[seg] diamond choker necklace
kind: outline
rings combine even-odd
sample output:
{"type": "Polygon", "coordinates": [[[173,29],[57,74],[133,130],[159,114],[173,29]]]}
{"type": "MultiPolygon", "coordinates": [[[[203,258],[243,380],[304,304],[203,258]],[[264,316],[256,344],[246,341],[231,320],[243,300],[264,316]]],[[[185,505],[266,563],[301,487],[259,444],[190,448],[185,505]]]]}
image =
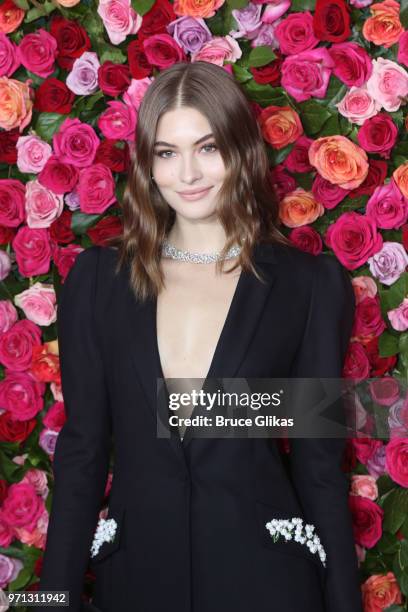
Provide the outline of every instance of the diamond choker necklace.
{"type": "Polygon", "coordinates": [[[230,248],[225,257],[221,258],[219,252],[206,254],[207,253],[200,253],[180,250],[170,244],[165,240],[162,245],[162,256],[168,258],[189,262],[194,263],[212,263],[221,259],[226,260],[238,256],[242,249],[242,247],[235,245],[230,248]]]}

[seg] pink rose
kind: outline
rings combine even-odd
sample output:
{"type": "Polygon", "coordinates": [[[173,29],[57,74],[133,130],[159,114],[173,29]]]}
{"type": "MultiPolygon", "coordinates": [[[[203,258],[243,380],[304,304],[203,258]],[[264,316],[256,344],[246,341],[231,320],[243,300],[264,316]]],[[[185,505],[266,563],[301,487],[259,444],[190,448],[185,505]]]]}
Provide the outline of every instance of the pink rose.
{"type": "Polygon", "coordinates": [[[360,302],[367,297],[374,297],[378,294],[377,286],[375,282],[370,276],[364,275],[360,275],[352,278],[352,283],[355,295],[356,300],[356,304],[360,303],[360,302]]]}
{"type": "Polygon", "coordinates": [[[0,249],[0,281],[2,281],[6,279],[10,272],[11,268],[11,257],[9,253],[2,249],[0,249]]]}
{"type": "Polygon", "coordinates": [[[58,54],[57,40],[44,29],[41,28],[35,32],[25,35],[18,47],[18,57],[25,68],[31,72],[43,78],[50,76],[53,73],[55,60],[58,54]]]}
{"type": "Polygon", "coordinates": [[[0,225],[7,227],[17,227],[25,220],[25,195],[26,187],[23,183],[16,179],[0,179],[0,225]]]}
{"type": "Polygon", "coordinates": [[[309,11],[291,13],[286,18],[281,20],[277,25],[274,32],[280,48],[281,53],[285,55],[290,55],[295,54],[312,49],[318,45],[319,41],[314,34],[313,23],[313,17],[309,11]]]}
{"type": "Polygon", "coordinates": [[[130,0],[100,0],[97,11],[103,22],[110,40],[112,44],[117,45],[124,41],[129,34],[136,34],[141,26],[142,22],[142,17],[132,8],[130,0]]]}
{"type": "Polygon", "coordinates": [[[341,215],[334,223],[330,225],[326,233],[325,238],[328,247],[333,250],[340,262],[349,270],[353,270],[365,264],[369,257],[381,249],[383,242],[381,234],[377,233],[377,228],[372,218],[358,213],[354,211],[350,211],[341,215]]]}
{"type": "Polygon", "coordinates": [[[36,282],[35,284],[20,293],[15,295],[14,301],[17,306],[22,309],[27,319],[40,326],[48,326],[56,321],[56,297],[53,285],[44,284],[40,282],[36,282]]]}
{"type": "Polygon", "coordinates": [[[343,189],[341,186],[331,182],[321,176],[317,172],[312,185],[312,192],[316,200],[321,203],[326,209],[330,210],[334,208],[350,193],[350,189],[343,189]]]}
{"type": "Polygon", "coordinates": [[[398,63],[403,64],[408,67],[408,30],[405,30],[401,36],[399,40],[398,47],[398,52],[397,59],[398,63]]]}
{"type": "Polygon", "coordinates": [[[376,378],[368,383],[368,390],[372,398],[378,405],[390,407],[399,399],[400,393],[400,389],[398,381],[394,378],[390,376],[385,376],[380,378],[376,378]]]}
{"type": "Polygon", "coordinates": [[[398,135],[398,129],[390,116],[384,113],[380,113],[366,120],[360,129],[357,136],[358,142],[365,151],[378,154],[384,158],[389,159],[390,153],[396,142],[398,135]]]}
{"type": "Polygon", "coordinates": [[[367,475],[362,475],[354,474],[351,478],[351,493],[369,499],[373,501],[378,497],[378,490],[376,480],[373,476],[367,475]]]}
{"type": "Polygon", "coordinates": [[[397,111],[408,95],[408,74],[406,70],[395,62],[380,57],[380,58],[373,60],[373,72],[367,82],[367,88],[370,94],[383,106],[386,111],[391,112],[397,111]]]}
{"type": "MultiPolygon", "coordinates": [[[[18,371],[8,371],[7,369],[5,378],[0,381],[0,398],[1,404],[11,415],[15,421],[27,421],[36,417],[39,412],[44,408],[44,399],[45,383],[39,382],[26,372],[18,371]]],[[[17,346],[18,350],[25,351],[24,357],[26,363],[31,362],[32,348],[28,338],[22,338],[27,341],[22,345],[21,338],[17,337],[19,343],[17,346]]],[[[0,338],[1,348],[3,350],[3,344],[0,338]]]]}
{"type": "Polygon", "coordinates": [[[191,62],[202,61],[207,61],[223,67],[225,61],[235,63],[242,55],[242,50],[236,40],[227,34],[225,37],[217,36],[213,37],[212,40],[208,41],[201,47],[199,51],[191,55],[191,62]]]}
{"type": "Polygon", "coordinates": [[[0,32],[0,76],[5,76],[10,77],[16,71],[20,64],[20,59],[19,61],[17,46],[8,38],[4,32],[0,32]]]}
{"type": "Polygon", "coordinates": [[[7,495],[3,503],[2,510],[2,516],[7,523],[14,528],[22,527],[30,530],[34,530],[40,517],[43,513],[45,508],[43,499],[37,495],[35,489],[32,484],[26,483],[15,483],[10,485],[7,495]]]}
{"type": "Polygon", "coordinates": [[[67,118],[61,125],[59,131],[53,137],[53,144],[55,155],[62,161],[78,167],[84,167],[92,165],[97,149],[100,144],[100,141],[91,125],[83,123],[77,118],[67,118]]]}
{"type": "Polygon", "coordinates": [[[48,513],[46,510],[45,506],[42,514],[38,520],[37,524],[34,530],[21,527],[15,527],[16,537],[23,543],[29,546],[34,546],[41,549],[45,548],[46,537],[49,519],[48,518],[48,513]]]}
{"type": "Polygon", "coordinates": [[[324,98],[325,96],[332,69],[335,65],[326,48],[321,48],[302,52],[285,58],[281,68],[282,72],[281,84],[292,97],[298,102],[306,100],[312,97],[324,98]]]}
{"type": "Polygon", "coordinates": [[[20,482],[32,484],[37,494],[41,496],[44,500],[46,498],[49,490],[47,482],[47,476],[45,471],[38,469],[34,468],[30,468],[25,474],[23,478],[20,482]]]}
{"type": "Polygon", "coordinates": [[[352,87],[346,94],[340,102],[335,104],[340,114],[345,117],[351,122],[361,125],[368,119],[376,115],[381,108],[381,104],[376,101],[369,93],[366,87],[352,87]]]}
{"type": "Polygon", "coordinates": [[[20,172],[27,173],[34,173],[36,174],[41,171],[52,154],[52,149],[50,145],[42,140],[37,136],[33,134],[19,137],[16,145],[17,151],[17,165],[20,172]]]}
{"type": "Polygon", "coordinates": [[[366,548],[373,548],[377,542],[381,539],[382,533],[382,521],[384,513],[383,509],[374,502],[369,499],[355,495],[349,495],[349,507],[352,515],[353,529],[355,541],[360,545],[366,548]]]}
{"type": "Polygon", "coordinates": [[[42,185],[38,180],[27,181],[26,188],[26,210],[27,216],[26,220],[27,224],[30,228],[47,228],[62,214],[64,202],[62,196],[55,194],[42,185]]]}
{"type": "Polygon", "coordinates": [[[408,438],[402,438],[396,437],[388,442],[386,446],[386,468],[388,473],[393,480],[404,488],[408,488],[408,438]]]}
{"type": "Polygon", "coordinates": [[[406,331],[408,328],[408,298],[404,298],[401,304],[396,308],[389,310],[387,314],[393,328],[397,331],[406,331]]]}
{"type": "Polygon", "coordinates": [[[48,273],[50,268],[51,254],[52,256],[49,231],[47,228],[33,229],[27,226],[21,226],[12,241],[12,247],[15,252],[17,262],[20,274],[27,277],[48,273]]]}
{"type": "Polygon", "coordinates": [[[132,79],[131,83],[126,91],[123,96],[123,102],[128,106],[132,106],[137,112],[147,90],[154,79],[146,77],[142,79],[132,79]]]}
{"type": "Polygon", "coordinates": [[[116,140],[129,140],[134,139],[137,119],[137,114],[133,106],[124,104],[123,102],[114,100],[107,103],[108,109],[99,116],[98,122],[98,126],[105,138],[116,140]]]}
{"type": "Polygon", "coordinates": [[[18,319],[18,315],[17,311],[15,307],[11,301],[7,299],[8,300],[0,300],[0,335],[4,333],[10,329],[18,319]]]}
{"type": "Polygon", "coordinates": [[[47,161],[44,167],[38,177],[38,181],[45,187],[55,194],[63,194],[72,191],[78,182],[79,174],[78,169],[72,165],[61,161],[53,154],[47,161]]]}
{"type": "Polygon", "coordinates": [[[285,13],[286,13],[291,4],[291,0],[273,0],[273,2],[269,2],[266,0],[253,0],[255,5],[261,4],[266,4],[266,6],[262,16],[262,21],[265,23],[270,24],[276,21],[285,13]]]}
{"type": "Polygon", "coordinates": [[[372,73],[372,61],[370,56],[364,48],[354,42],[333,43],[328,51],[335,64],[333,70],[334,75],[338,78],[345,84],[350,87],[361,87],[368,79],[372,73]]]}
{"type": "Polygon", "coordinates": [[[110,169],[102,163],[97,163],[89,168],[81,170],[77,189],[80,199],[80,203],[81,211],[88,214],[92,213],[101,214],[116,200],[115,195],[115,183],[110,169]]]}
{"type": "Polygon", "coordinates": [[[10,329],[0,336],[0,361],[6,368],[20,372],[29,369],[31,363],[33,346],[37,346],[41,344],[41,333],[37,326],[32,322],[26,319],[23,319],[16,322],[10,329]]]}
{"type": "Polygon", "coordinates": [[[392,177],[388,184],[377,186],[366,204],[366,215],[373,219],[377,227],[384,229],[398,229],[408,221],[408,200],[401,192],[392,177]]]}

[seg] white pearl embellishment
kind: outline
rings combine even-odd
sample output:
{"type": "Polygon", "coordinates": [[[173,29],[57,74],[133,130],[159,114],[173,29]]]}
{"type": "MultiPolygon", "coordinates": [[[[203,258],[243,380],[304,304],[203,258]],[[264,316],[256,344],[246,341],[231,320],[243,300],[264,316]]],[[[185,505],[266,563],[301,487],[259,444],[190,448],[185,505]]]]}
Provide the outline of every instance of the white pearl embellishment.
{"type": "Polygon", "coordinates": [[[91,556],[94,557],[98,553],[99,549],[103,542],[112,542],[115,536],[117,525],[116,521],[112,518],[108,519],[100,518],[97,527],[91,547],[91,556]]]}
{"type": "Polygon", "coordinates": [[[326,553],[322,545],[318,536],[314,532],[315,526],[311,524],[306,524],[303,527],[303,518],[295,517],[289,520],[285,519],[273,519],[267,523],[265,525],[273,539],[276,542],[279,536],[283,536],[286,541],[294,539],[294,541],[304,544],[309,548],[310,552],[314,554],[318,552],[321,561],[324,567],[326,567],[326,553]]]}

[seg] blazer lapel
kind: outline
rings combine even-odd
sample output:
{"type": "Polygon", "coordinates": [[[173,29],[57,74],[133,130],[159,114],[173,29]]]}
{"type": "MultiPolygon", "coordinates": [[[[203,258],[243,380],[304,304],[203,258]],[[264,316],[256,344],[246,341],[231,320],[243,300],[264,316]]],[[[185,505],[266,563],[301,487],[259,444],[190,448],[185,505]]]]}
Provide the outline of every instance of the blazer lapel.
{"type": "MultiPolygon", "coordinates": [[[[254,247],[253,260],[265,281],[263,284],[251,273],[242,271],[225,323],[218,341],[206,379],[220,377],[233,378],[238,371],[261,318],[262,312],[276,277],[276,257],[273,244],[259,244],[254,247]]],[[[131,328],[131,340],[129,344],[137,375],[146,395],[148,409],[155,421],[162,437],[166,437],[176,454],[185,462],[184,450],[192,438],[193,427],[187,427],[182,441],[177,427],[170,428],[170,436],[168,430],[168,418],[170,411],[168,407],[168,393],[161,366],[158,348],[156,324],[156,299],[150,299],[143,303],[136,301],[130,289],[128,293],[129,317],[131,328]]],[[[206,381],[203,386],[204,390],[208,389],[206,381]]],[[[191,416],[197,413],[197,406],[191,416]]]]}

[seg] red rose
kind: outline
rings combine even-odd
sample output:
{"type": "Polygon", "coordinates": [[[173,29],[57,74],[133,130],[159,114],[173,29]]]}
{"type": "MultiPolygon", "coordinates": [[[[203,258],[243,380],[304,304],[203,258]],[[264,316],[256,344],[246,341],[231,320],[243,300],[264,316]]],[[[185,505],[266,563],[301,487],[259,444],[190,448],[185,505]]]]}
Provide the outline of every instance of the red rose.
{"type": "Polygon", "coordinates": [[[349,506],[352,516],[354,538],[358,544],[366,548],[372,548],[380,539],[382,535],[382,521],[384,513],[383,509],[377,504],[368,498],[364,498],[358,495],[349,495],[349,506]]]}
{"type": "Polygon", "coordinates": [[[298,138],[289,154],[285,159],[283,164],[290,172],[295,173],[312,172],[314,168],[309,161],[308,151],[313,139],[303,135],[298,138]]]}
{"type": "Polygon", "coordinates": [[[152,67],[148,60],[144,51],[143,45],[141,41],[137,39],[130,42],[127,48],[128,61],[131,75],[134,79],[142,79],[150,75],[152,71],[152,67]]]}
{"type": "Polygon", "coordinates": [[[164,33],[168,34],[166,25],[177,18],[172,5],[168,0],[156,0],[151,9],[143,15],[143,19],[142,24],[137,33],[138,39],[142,41],[156,34],[164,33]]]}
{"type": "Polygon", "coordinates": [[[72,242],[75,238],[75,236],[71,229],[72,212],[66,209],[64,209],[61,215],[56,219],[52,223],[49,229],[50,231],[50,238],[57,244],[68,244],[72,242]]]}
{"type": "Polygon", "coordinates": [[[8,131],[4,130],[0,132],[0,163],[4,163],[10,165],[16,164],[17,160],[17,151],[16,144],[18,140],[19,136],[19,131],[17,127],[16,129],[8,131]]]}
{"type": "Polygon", "coordinates": [[[350,16],[349,9],[344,0],[317,0],[313,20],[313,27],[315,36],[321,40],[332,42],[342,42],[349,38],[351,34],[350,23],[350,16]]]}
{"type": "Polygon", "coordinates": [[[13,239],[16,234],[16,230],[0,225],[0,244],[4,245],[10,243],[13,239]]]}
{"type": "Polygon", "coordinates": [[[19,180],[11,178],[12,179],[0,179],[0,222],[3,226],[10,227],[18,227],[24,220],[26,215],[25,206],[26,185],[19,180]]]}
{"type": "Polygon", "coordinates": [[[270,181],[274,186],[278,199],[282,200],[287,193],[294,191],[297,185],[295,178],[290,175],[286,170],[282,164],[278,164],[270,169],[269,175],[270,177],[270,181]]]}
{"type": "Polygon", "coordinates": [[[60,161],[55,155],[51,155],[44,167],[38,175],[38,181],[46,187],[56,194],[63,194],[73,190],[78,181],[79,175],[78,169],[74,166],[65,162],[60,161]]]}
{"type": "Polygon", "coordinates": [[[34,108],[41,112],[55,112],[61,114],[68,114],[71,112],[75,97],[74,93],[68,89],[65,83],[53,77],[50,77],[41,84],[35,92],[34,108]]]}
{"type": "Polygon", "coordinates": [[[143,41],[143,48],[147,57],[149,62],[160,69],[165,69],[180,61],[186,61],[186,55],[184,51],[173,37],[166,33],[162,33],[153,35],[143,41]]]}
{"type": "Polygon", "coordinates": [[[95,157],[95,163],[99,162],[104,164],[111,169],[112,172],[127,172],[130,166],[130,156],[129,147],[127,142],[117,140],[105,139],[100,144],[97,149],[95,157]]]}
{"type": "Polygon", "coordinates": [[[311,227],[306,225],[301,227],[294,228],[289,235],[289,239],[300,249],[311,254],[315,255],[319,254],[322,250],[322,242],[321,238],[319,234],[315,229],[311,227]]]}
{"type": "Polygon", "coordinates": [[[384,113],[378,113],[378,114],[365,120],[358,133],[357,138],[360,145],[366,152],[378,154],[385,159],[389,159],[390,153],[396,142],[398,135],[398,129],[392,120],[390,116],[384,113]]]}
{"type": "Polygon", "coordinates": [[[369,167],[367,176],[361,185],[355,189],[351,190],[349,194],[352,199],[363,195],[372,195],[376,187],[383,184],[387,175],[387,162],[379,160],[369,159],[369,167]]]}
{"type": "Polygon", "coordinates": [[[362,437],[360,438],[353,438],[352,443],[358,460],[364,465],[369,461],[376,451],[378,451],[383,445],[382,441],[367,437],[362,437]]]}
{"type": "Polygon", "coordinates": [[[370,362],[362,344],[358,342],[351,342],[348,348],[344,363],[343,373],[345,378],[349,378],[359,382],[367,378],[370,373],[370,362]]]}
{"type": "Polygon", "coordinates": [[[118,236],[122,231],[123,229],[121,221],[119,217],[115,215],[108,215],[110,216],[103,217],[96,225],[89,229],[87,233],[90,238],[94,244],[103,246],[109,238],[118,236]]]}
{"type": "Polygon", "coordinates": [[[382,317],[380,302],[378,295],[371,297],[367,296],[360,302],[356,305],[354,322],[352,336],[361,337],[362,342],[366,338],[370,339],[375,336],[379,336],[386,329],[386,325],[382,317]]]}
{"type": "Polygon", "coordinates": [[[105,61],[102,66],[98,69],[98,82],[100,87],[104,94],[114,97],[123,93],[130,86],[131,78],[129,68],[127,65],[119,64],[109,61],[105,61]]]}
{"type": "MultiPolygon", "coordinates": [[[[16,398],[13,399],[11,394],[4,393],[4,385],[10,384],[10,380],[19,379],[21,373],[21,389],[25,383],[29,386],[36,385],[35,381],[28,377],[25,371],[29,369],[31,364],[33,347],[41,344],[41,333],[40,329],[33,321],[26,319],[20,319],[13,326],[1,335],[0,340],[0,361],[4,366],[12,371],[6,378],[0,382],[0,396],[2,401],[1,406],[9,410],[16,410],[15,402],[16,398]]],[[[30,414],[25,418],[32,418],[35,414],[30,414]]],[[[23,399],[24,394],[20,395],[23,399]]]]}
{"type": "Polygon", "coordinates": [[[397,356],[395,355],[388,357],[380,357],[379,353],[378,340],[378,335],[370,341],[365,344],[364,348],[370,362],[371,368],[371,377],[379,377],[383,376],[386,372],[391,372],[395,366],[397,361],[397,356]]]}
{"type": "Polygon", "coordinates": [[[269,84],[273,86],[280,86],[281,80],[281,67],[284,59],[281,53],[277,50],[274,51],[277,56],[273,61],[266,65],[261,67],[250,67],[249,69],[253,77],[255,82],[261,84],[269,84]]]}
{"type": "Polygon", "coordinates": [[[76,21],[66,19],[59,15],[52,18],[50,26],[50,32],[57,41],[59,53],[57,60],[58,65],[65,70],[71,70],[74,60],[82,55],[86,51],[91,50],[91,42],[84,28],[76,21]]]}
{"type": "MultiPolygon", "coordinates": [[[[24,442],[30,435],[37,425],[36,417],[31,419],[22,421],[13,418],[10,412],[6,410],[3,414],[0,415],[0,442],[24,442]]],[[[2,500],[0,500],[1,505],[2,500]]]]}
{"type": "Polygon", "coordinates": [[[53,255],[53,259],[56,266],[61,277],[61,284],[63,284],[67,275],[75,261],[78,254],[84,250],[80,245],[73,243],[64,248],[60,248],[56,249],[53,255]]]}

